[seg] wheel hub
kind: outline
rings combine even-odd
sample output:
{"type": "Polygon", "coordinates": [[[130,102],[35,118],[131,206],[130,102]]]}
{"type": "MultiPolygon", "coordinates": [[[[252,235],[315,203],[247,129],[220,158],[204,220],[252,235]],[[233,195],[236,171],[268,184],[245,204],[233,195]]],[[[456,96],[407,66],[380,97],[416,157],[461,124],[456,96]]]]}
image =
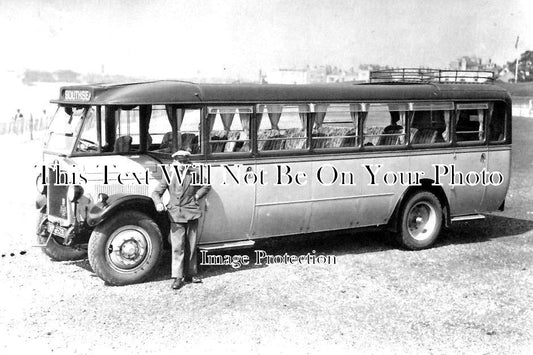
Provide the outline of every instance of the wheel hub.
{"type": "Polygon", "coordinates": [[[151,245],[149,237],[144,229],[137,226],[130,225],[118,229],[110,236],[107,248],[108,252],[106,256],[112,267],[116,270],[122,272],[130,271],[142,265],[147,256],[151,251],[151,245]]]}
{"type": "Polygon", "coordinates": [[[139,256],[139,251],[140,249],[138,243],[134,240],[129,240],[124,243],[121,247],[120,252],[121,256],[126,259],[133,260],[137,257],[139,256]]]}
{"type": "Polygon", "coordinates": [[[408,219],[408,230],[412,237],[418,240],[424,240],[431,236],[436,227],[437,219],[436,212],[432,205],[426,202],[422,201],[414,205],[409,212],[408,219]]]}

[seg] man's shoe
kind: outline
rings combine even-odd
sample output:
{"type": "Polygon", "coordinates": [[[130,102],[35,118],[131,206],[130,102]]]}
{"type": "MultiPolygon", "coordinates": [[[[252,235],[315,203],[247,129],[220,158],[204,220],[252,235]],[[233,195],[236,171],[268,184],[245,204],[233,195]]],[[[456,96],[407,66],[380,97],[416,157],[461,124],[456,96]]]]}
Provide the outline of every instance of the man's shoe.
{"type": "Polygon", "coordinates": [[[191,279],[191,282],[194,283],[202,283],[202,279],[201,278],[197,276],[193,276],[191,279]]]}
{"type": "Polygon", "coordinates": [[[192,283],[202,283],[202,279],[200,277],[196,276],[191,276],[193,277],[187,277],[185,278],[185,282],[192,283]]]}
{"type": "Polygon", "coordinates": [[[172,284],[172,289],[178,290],[179,289],[183,287],[185,283],[183,279],[184,278],[176,278],[172,284]]]}

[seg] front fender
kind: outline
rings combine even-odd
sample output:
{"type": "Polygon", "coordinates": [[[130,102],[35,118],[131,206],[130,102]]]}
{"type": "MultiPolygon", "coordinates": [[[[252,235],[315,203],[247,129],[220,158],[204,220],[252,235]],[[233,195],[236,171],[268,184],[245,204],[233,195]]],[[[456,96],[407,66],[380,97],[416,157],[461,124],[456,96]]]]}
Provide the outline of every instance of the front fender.
{"type": "Polygon", "coordinates": [[[157,213],[153,202],[151,198],[143,195],[135,195],[117,194],[109,196],[109,197],[105,204],[99,202],[96,204],[89,210],[87,218],[87,224],[92,227],[104,222],[107,218],[115,213],[119,210],[131,209],[143,212],[152,216],[157,213]]]}

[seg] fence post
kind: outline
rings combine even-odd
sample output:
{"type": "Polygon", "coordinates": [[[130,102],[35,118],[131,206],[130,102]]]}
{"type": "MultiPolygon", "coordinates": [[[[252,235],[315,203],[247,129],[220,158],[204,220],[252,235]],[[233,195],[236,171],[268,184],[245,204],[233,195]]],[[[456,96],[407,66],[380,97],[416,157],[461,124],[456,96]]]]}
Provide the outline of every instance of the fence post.
{"type": "Polygon", "coordinates": [[[33,116],[34,115],[30,114],[30,124],[29,122],[30,128],[29,126],[30,134],[30,140],[33,140],[33,116]]]}

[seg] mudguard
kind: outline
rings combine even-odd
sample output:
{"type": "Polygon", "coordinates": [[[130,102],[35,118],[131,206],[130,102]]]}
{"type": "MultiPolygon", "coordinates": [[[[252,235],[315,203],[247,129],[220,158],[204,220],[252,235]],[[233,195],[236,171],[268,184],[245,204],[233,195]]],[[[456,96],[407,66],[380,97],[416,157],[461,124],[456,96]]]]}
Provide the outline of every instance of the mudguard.
{"type": "Polygon", "coordinates": [[[151,198],[143,195],[137,195],[118,194],[109,196],[109,197],[105,203],[99,202],[90,208],[87,218],[87,224],[92,227],[93,227],[101,223],[120,209],[132,209],[143,212],[151,216],[157,215],[154,204],[151,198]]]}
{"type": "Polygon", "coordinates": [[[449,227],[451,223],[450,216],[450,209],[448,201],[445,193],[441,186],[433,185],[434,180],[428,179],[421,179],[421,186],[410,186],[403,192],[398,201],[392,214],[388,224],[388,229],[393,232],[397,232],[399,230],[398,221],[398,217],[400,213],[402,205],[403,205],[407,197],[411,195],[414,191],[419,190],[425,190],[431,192],[437,196],[443,207],[442,209],[444,216],[443,224],[445,227],[449,227]]]}

